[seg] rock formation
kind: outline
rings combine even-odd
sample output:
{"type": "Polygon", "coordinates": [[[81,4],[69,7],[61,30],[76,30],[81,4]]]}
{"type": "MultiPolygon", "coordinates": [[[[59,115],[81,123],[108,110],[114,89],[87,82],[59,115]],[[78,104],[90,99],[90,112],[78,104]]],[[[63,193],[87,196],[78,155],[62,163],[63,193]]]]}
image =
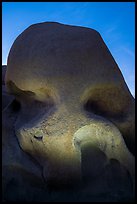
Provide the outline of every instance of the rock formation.
{"type": "Polygon", "coordinates": [[[13,101],[14,97],[14,96],[8,94],[6,90],[5,83],[5,79],[6,67],[8,66],[4,65],[2,67],[2,110],[5,108],[13,101]]]}
{"type": "Polygon", "coordinates": [[[134,136],[134,100],[115,61],[104,42],[99,33],[93,29],[75,26],[64,25],[59,23],[48,22],[33,25],[26,29],[15,41],[9,53],[6,75],[6,86],[8,93],[14,95],[15,99],[3,112],[3,172],[10,172],[8,179],[3,173],[4,189],[3,195],[5,200],[14,201],[48,201],[91,201],[131,201],[134,197],[134,136]],[[35,194],[40,195],[36,198],[35,194]],[[10,159],[8,156],[10,152],[10,159]]]}

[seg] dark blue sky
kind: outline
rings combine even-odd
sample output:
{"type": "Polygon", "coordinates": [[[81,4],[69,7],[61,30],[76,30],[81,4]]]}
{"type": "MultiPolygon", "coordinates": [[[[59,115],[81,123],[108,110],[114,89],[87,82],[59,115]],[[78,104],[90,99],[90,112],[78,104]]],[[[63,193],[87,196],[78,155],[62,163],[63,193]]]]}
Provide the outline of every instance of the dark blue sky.
{"type": "Polygon", "coordinates": [[[29,26],[35,23],[49,21],[54,21],[66,24],[83,26],[92,28],[100,32],[101,35],[120,68],[130,90],[133,95],[135,94],[135,42],[135,2],[3,2],[2,5],[2,63],[7,65],[7,57],[10,49],[14,41],[19,34],[29,26]]]}

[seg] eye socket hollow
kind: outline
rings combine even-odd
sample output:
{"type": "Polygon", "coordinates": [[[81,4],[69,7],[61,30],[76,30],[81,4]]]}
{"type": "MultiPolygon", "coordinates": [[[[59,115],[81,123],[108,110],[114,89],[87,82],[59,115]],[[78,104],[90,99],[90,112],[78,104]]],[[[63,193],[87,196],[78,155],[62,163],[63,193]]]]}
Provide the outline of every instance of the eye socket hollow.
{"type": "Polygon", "coordinates": [[[103,116],[108,118],[112,118],[118,120],[122,120],[120,121],[124,120],[125,116],[125,114],[123,110],[121,110],[118,112],[113,111],[113,104],[111,104],[112,106],[112,110],[109,109],[108,111],[107,106],[105,102],[103,103],[100,101],[88,100],[84,105],[84,109],[89,112],[91,112],[95,114],[103,116]]]}
{"type": "Polygon", "coordinates": [[[16,112],[20,111],[21,107],[21,106],[20,102],[15,99],[14,99],[11,105],[12,110],[15,112],[16,112]]]}
{"type": "Polygon", "coordinates": [[[103,112],[96,101],[94,101],[88,100],[84,105],[84,109],[89,112],[92,112],[96,114],[101,114],[103,112]]]}

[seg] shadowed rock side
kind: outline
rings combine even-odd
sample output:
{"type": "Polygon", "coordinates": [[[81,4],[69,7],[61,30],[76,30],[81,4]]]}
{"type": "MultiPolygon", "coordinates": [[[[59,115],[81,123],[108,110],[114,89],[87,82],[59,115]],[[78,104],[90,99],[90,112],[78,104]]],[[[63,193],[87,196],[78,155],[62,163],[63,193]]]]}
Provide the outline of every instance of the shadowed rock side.
{"type": "Polygon", "coordinates": [[[5,75],[7,66],[6,65],[2,65],[2,85],[5,85],[5,75]]]}
{"type": "Polygon", "coordinates": [[[3,65],[2,68],[2,110],[8,106],[12,101],[14,98],[14,96],[9,94],[6,89],[5,84],[5,75],[7,66],[5,65],[3,65]]]}
{"type": "Polygon", "coordinates": [[[65,25],[58,23],[48,22],[33,25],[26,29],[15,41],[9,53],[6,75],[6,86],[8,93],[14,95],[15,99],[3,112],[3,161],[8,161],[3,166],[3,170],[4,200],[11,201],[51,201],[49,202],[70,201],[133,201],[134,197],[134,136],[134,100],[115,61],[98,32],[92,29],[82,27],[65,25]],[[17,153],[17,148],[20,155],[18,159],[13,155],[17,153]],[[11,152],[11,158],[8,157],[8,152],[11,152]],[[10,172],[9,177],[6,177],[7,172],[10,172]],[[11,123],[10,119],[10,115],[13,120],[11,123]],[[14,144],[14,149],[10,143],[14,144]],[[6,136],[10,135],[10,139],[6,136]]]}

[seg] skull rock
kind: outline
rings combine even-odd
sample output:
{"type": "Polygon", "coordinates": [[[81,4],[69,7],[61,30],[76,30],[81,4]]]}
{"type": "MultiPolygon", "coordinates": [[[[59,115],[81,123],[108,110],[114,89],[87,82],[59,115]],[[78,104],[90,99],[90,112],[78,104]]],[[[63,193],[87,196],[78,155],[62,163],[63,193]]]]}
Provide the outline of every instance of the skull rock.
{"type": "Polygon", "coordinates": [[[43,173],[44,177],[47,182],[68,183],[73,180],[80,181],[82,176],[82,161],[84,153],[81,144],[85,144],[84,149],[91,143],[98,148],[106,154],[108,158],[115,158],[125,165],[131,174],[134,175],[132,166],[134,159],[129,150],[134,153],[134,99],[130,93],[122,75],[117,65],[98,32],[92,29],[75,26],[70,26],[57,23],[46,22],[33,25],[26,29],[15,41],[9,53],[6,76],[6,86],[9,93],[14,95],[21,107],[15,125],[15,131],[21,148],[35,158],[43,168],[43,173]],[[110,127],[112,134],[101,134],[105,129],[105,125],[102,127],[98,121],[105,121],[104,123],[110,127]],[[112,140],[120,141],[117,144],[113,149],[112,140]],[[108,147],[102,150],[99,144],[103,145],[108,147]],[[85,143],[87,137],[89,142],[85,143]],[[124,140],[125,140],[127,147],[125,145],[124,140]]]}

